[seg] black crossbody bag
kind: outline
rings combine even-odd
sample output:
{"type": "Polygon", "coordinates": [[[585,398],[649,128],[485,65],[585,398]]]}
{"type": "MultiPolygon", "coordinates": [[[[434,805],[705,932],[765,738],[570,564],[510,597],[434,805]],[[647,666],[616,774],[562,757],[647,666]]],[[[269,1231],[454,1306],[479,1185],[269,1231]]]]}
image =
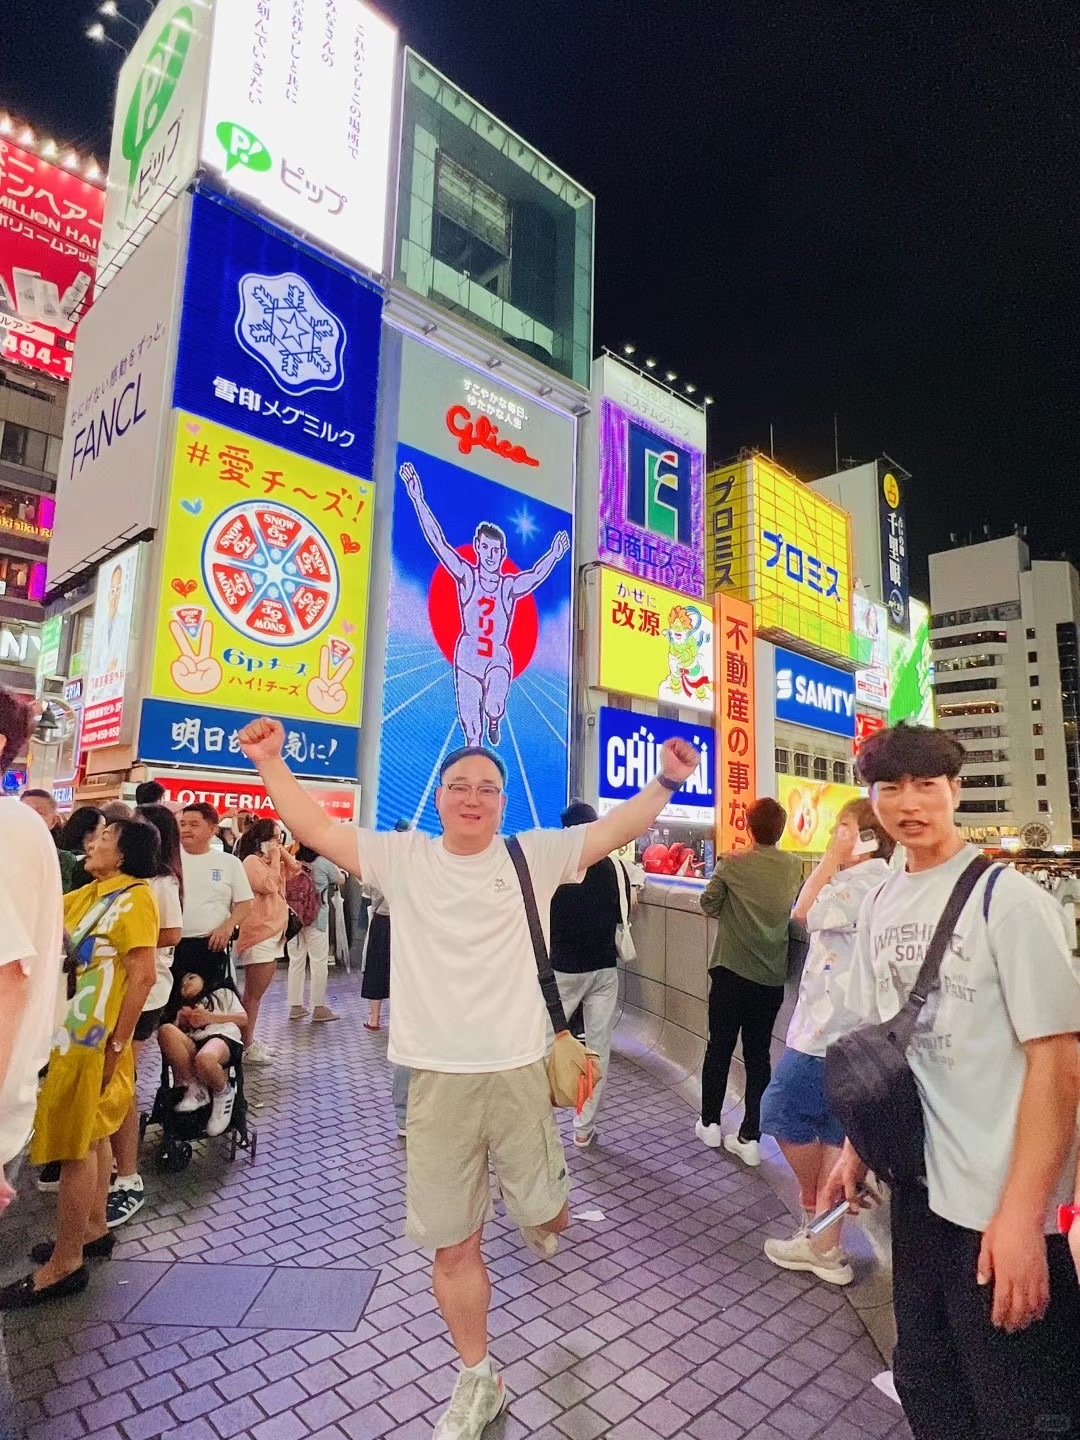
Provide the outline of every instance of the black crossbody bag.
{"type": "MultiPolygon", "coordinates": [[[[824,1083],[827,1101],[861,1160],[881,1179],[892,1184],[926,1177],[924,1116],[916,1081],[906,1056],[922,1009],[938,982],[941,963],[960,916],[981,877],[994,865],[982,854],[973,859],[957,881],[939,921],[910,994],[896,1016],[886,1022],[861,1025],[829,1046],[825,1056],[824,1083]]],[[[983,908],[985,917],[1000,868],[989,878],[983,908]]]]}

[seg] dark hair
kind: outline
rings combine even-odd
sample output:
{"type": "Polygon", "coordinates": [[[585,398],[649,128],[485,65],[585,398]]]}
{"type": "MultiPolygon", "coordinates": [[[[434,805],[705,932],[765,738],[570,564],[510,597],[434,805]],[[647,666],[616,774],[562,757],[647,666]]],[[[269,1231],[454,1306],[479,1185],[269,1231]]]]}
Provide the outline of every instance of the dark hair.
{"type": "Polygon", "coordinates": [[[462,760],[480,756],[490,761],[497,768],[504,788],[507,782],[507,772],[506,765],[498,754],[482,746],[465,746],[450,752],[442,761],[439,772],[439,779],[441,783],[449,769],[462,760]]]}
{"type": "Polygon", "coordinates": [[[158,781],[146,781],[136,785],[135,798],[137,807],[142,807],[160,804],[166,795],[165,789],[158,781]]]}
{"type": "Polygon", "coordinates": [[[599,818],[595,808],[582,800],[573,800],[561,814],[561,823],[565,829],[595,822],[599,818]]]}
{"type": "Polygon", "coordinates": [[[34,713],[31,705],[7,687],[0,686],[0,736],[6,737],[4,746],[0,753],[0,775],[6,772],[26,746],[34,729],[34,713]]]}
{"type": "Polygon", "coordinates": [[[135,817],[153,826],[158,833],[161,849],[159,875],[174,877],[178,883],[181,906],[184,898],[182,855],[178,823],[173,812],[163,805],[148,803],[139,806],[135,817]]]}
{"type": "Polygon", "coordinates": [[[115,799],[107,802],[101,806],[103,815],[108,823],[130,820],[134,818],[134,812],[131,806],[121,800],[115,799]]]}
{"type": "Polygon", "coordinates": [[[73,812],[64,825],[58,837],[58,846],[62,850],[76,854],[85,853],[85,842],[88,835],[97,829],[104,818],[101,810],[93,806],[81,806],[73,812]]]}
{"type": "Polygon", "coordinates": [[[22,799],[44,799],[56,805],[55,799],[51,793],[43,789],[31,788],[23,791],[20,797],[22,799]]]}
{"type": "Polygon", "coordinates": [[[319,854],[312,848],[304,845],[300,845],[297,850],[296,859],[300,862],[306,864],[311,864],[319,858],[319,854]]]}
{"type": "Polygon", "coordinates": [[[278,838],[280,834],[280,827],[277,821],[264,818],[256,821],[246,830],[239,842],[237,854],[241,860],[257,853],[262,844],[278,838]]]}
{"type": "Polygon", "coordinates": [[[507,544],[505,532],[498,526],[486,521],[479,524],[475,532],[474,539],[485,538],[498,541],[505,551],[507,544]]]}
{"type": "MultiPolygon", "coordinates": [[[[877,838],[876,858],[890,860],[897,844],[880,823],[870,800],[864,797],[846,803],[839,812],[838,819],[850,818],[861,832],[865,830],[872,830],[877,838]]],[[[867,856],[861,858],[874,858],[867,856]]]]}
{"type": "Polygon", "coordinates": [[[199,815],[212,827],[216,829],[220,822],[218,812],[209,804],[205,802],[195,802],[184,807],[182,814],[195,813],[199,815]]]}
{"type": "Polygon", "coordinates": [[[117,847],[120,854],[120,872],[138,879],[151,879],[161,873],[161,847],[159,835],[154,826],[141,820],[117,820],[110,823],[109,828],[115,832],[117,847]]]}
{"type": "Polygon", "coordinates": [[[905,777],[922,778],[946,777],[951,780],[959,774],[964,760],[963,746],[948,732],[939,729],[902,723],[871,735],[860,747],[856,764],[859,779],[868,786],[885,781],[897,781],[905,777]]]}
{"type": "Polygon", "coordinates": [[[747,809],[747,826],[754,841],[759,845],[776,846],[783,835],[787,820],[787,811],[774,799],[766,797],[753,802],[747,809]]]}

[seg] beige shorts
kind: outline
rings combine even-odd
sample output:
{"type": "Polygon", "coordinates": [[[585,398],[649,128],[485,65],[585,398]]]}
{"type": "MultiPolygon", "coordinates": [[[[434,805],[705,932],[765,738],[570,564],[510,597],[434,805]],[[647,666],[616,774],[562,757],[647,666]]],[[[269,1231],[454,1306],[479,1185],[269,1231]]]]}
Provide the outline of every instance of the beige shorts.
{"type": "Polygon", "coordinates": [[[489,1158],[509,1214],[519,1226],[538,1226],[555,1218],[566,1204],[570,1183],[562,1143],[554,1119],[543,1061],[522,1068],[492,1073],[468,1074],[415,1071],[410,1084],[407,1123],[407,1236],[429,1250],[448,1248],[468,1239],[492,1217],[489,1158]]]}

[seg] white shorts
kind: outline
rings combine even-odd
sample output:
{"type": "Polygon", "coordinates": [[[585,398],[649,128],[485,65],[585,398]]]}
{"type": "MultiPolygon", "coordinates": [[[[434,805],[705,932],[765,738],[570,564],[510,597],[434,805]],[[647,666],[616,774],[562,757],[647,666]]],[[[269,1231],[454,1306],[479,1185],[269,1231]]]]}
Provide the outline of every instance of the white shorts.
{"type": "Polygon", "coordinates": [[[251,964],[275,963],[281,956],[283,951],[284,930],[278,936],[272,937],[257,944],[244,951],[237,953],[234,958],[234,963],[238,969],[251,964]]]}

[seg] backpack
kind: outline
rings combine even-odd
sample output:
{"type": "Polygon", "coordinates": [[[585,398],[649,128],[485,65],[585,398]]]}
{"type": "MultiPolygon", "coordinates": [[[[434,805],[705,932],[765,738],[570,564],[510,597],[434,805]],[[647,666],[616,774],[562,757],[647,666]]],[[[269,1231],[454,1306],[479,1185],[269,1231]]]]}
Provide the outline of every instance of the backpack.
{"type": "Polygon", "coordinates": [[[300,928],[305,928],[314,924],[318,918],[321,907],[320,897],[311,872],[307,865],[301,863],[300,870],[288,878],[286,884],[286,900],[289,908],[299,923],[300,928]]]}
{"type": "Polygon", "coordinates": [[[857,1154],[876,1176],[891,1185],[925,1178],[925,1130],[922,1103],[907,1055],[922,1007],[937,984],[941,964],[960,915],[980,878],[990,870],[983,898],[983,917],[988,922],[992,890],[1001,872],[984,855],[974,858],[959,878],[941,916],[908,999],[896,1016],[885,1022],[860,1025],[829,1046],[825,1056],[824,1085],[827,1102],[857,1154]]]}

